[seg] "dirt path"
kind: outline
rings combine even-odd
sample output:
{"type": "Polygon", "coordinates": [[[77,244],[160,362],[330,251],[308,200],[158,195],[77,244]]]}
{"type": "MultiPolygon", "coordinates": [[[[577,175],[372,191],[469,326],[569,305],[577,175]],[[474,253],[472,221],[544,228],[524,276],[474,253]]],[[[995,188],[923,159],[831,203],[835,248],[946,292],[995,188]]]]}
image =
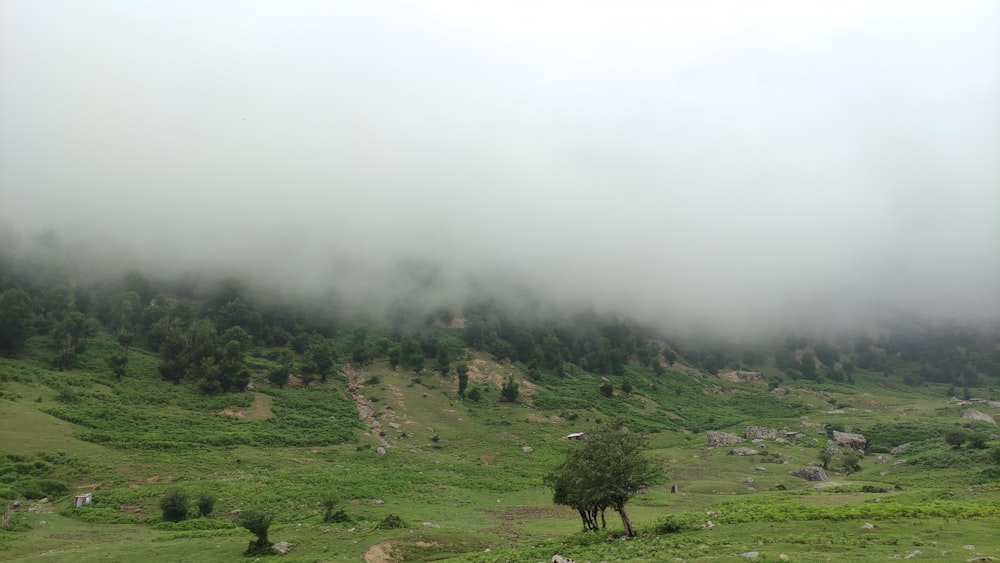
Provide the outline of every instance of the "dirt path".
{"type": "Polygon", "coordinates": [[[376,418],[374,414],[374,407],[371,401],[365,398],[360,389],[362,378],[349,364],[344,364],[342,370],[348,381],[348,388],[358,412],[359,419],[363,421],[369,429],[375,439],[378,440],[379,447],[376,451],[376,455],[384,455],[386,449],[390,447],[387,440],[382,434],[381,424],[376,418]]]}

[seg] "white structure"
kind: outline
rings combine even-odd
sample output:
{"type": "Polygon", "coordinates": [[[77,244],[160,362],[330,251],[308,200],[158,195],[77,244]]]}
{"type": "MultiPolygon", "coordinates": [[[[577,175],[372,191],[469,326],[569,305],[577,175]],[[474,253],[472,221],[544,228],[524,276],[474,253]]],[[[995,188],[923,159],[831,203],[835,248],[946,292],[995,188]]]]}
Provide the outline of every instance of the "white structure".
{"type": "Polygon", "coordinates": [[[92,493],[85,493],[87,494],[76,495],[74,499],[74,508],[78,508],[91,503],[92,499],[92,493]]]}

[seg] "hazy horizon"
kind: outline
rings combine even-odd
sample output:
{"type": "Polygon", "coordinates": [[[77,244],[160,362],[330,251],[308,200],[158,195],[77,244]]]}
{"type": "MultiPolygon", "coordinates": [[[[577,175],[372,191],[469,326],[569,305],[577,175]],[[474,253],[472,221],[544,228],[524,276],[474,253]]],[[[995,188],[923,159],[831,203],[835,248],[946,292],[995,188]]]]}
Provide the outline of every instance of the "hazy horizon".
{"type": "Polygon", "coordinates": [[[13,0],[0,4],[0,237],[26,239],[54,230],[94,268],[139,267],[157,276],[193,272],[243,275],[259,284],[296,294],[321,295],[332,286],[362,303],[413,295],[431,305],[458,301],[473,291],[524,291],[560,304],[627,313],[643,320],[749,332],[809,323],[851,327],[901,312],[936,319],[1000,320],[1000,6],[993,2],[845,2],[832,5],[792,2],[565,2],[481,4],[455,1],[363,3],[189,1],[163,4],[13,0]]]}

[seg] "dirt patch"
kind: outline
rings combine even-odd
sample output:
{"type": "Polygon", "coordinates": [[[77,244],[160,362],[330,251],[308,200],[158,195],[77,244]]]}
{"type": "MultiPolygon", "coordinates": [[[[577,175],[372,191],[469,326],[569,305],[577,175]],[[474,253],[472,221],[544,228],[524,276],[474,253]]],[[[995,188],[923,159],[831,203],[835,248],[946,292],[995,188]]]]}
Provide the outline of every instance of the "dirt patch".
{"type": "Polygon", "coordinates": [[[813,485],[813,489],[821,489],[848,485],[851,483],[832,481],[827,481],[829,482],[824,482],[813,485]]]}
{"type": "Polygon", "coordinates": [[[167,476],[161,477],[157,476],[153,476],[146,479],[146,483],[162,483],[167,484],[172,482],[174,478],[171,476],[167,476]]]}
{"type": "Polygon", "coordinates": [[[405,410],[406,406],[403,392],[397,387],[391,384],[387,384],[386,387],[392,395],[396,402],[396,406],[397,410],[405,410]]]}
{"type": "Polygon", "coordinates": [[[396,558],[392,545],[388,542],[381,542],[372,546],[364,553],[364,559],[366,563],[395,563],[400,560],[396,558]]]}
{"type": "Polygon", "coordinates": [[[218,414],[221,414],[236,418],[242,418],[245,414],[241,411],[235,411],[229,408],[225,408],[218,412],[218,414]]]}

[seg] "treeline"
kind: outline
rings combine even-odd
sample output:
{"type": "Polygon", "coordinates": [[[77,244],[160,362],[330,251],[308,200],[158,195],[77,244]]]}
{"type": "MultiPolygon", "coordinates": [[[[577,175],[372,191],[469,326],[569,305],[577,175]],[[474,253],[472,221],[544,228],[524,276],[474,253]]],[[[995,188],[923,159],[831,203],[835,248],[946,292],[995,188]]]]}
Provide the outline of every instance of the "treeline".
{"type": "Polygon", "coordinates": [[[853,383],[856,370],[899,376],[911,386],[932,382],[968,387],[981,385],[984,377],[1000,376],[1000,326],[987,330],[960,326],[897,328],[880,336],[844,335],[833,337],[793,334],[769,343],[742,344],[705,337],[671,338],[637,323],[592,312],[542,314],[492,299],[470,301],[457,310],[441,309],[422,314],[417,307],[403,308],[381,318],[340,317],[334,300],[301,302],[256,292],[239,279],[156,281],[134,270],[112,280],[84,281],[70,268],[0,256],[0,355],[17,356],[30,337],[48,337],[53,367],[72,370],[91,339],[101,328],[116,336],[120,348],[106,358],[107,368],[117,377],[127,376],[130,349],[135,345],[160,355],[159,374],[168,381],[197,383],[207,394],[243,390],[252,378],[245,358],[252,354],[264,355],[278,365],[266,375],[273,385],[284,386],[294,374],[304,385],[327,379],[345,361],[359,367],[380,359],[416,374],[428,369],[445,375],[455,370],[462,379],[469,369],[464,363],[468,351],[485,351],[498,360],[520,363],[531,380],[571,376],[580,370],[598,375],[625,376],[628,364],[649,368],[655,376],[663,376],[668,366],[680,360],[713,374],[725,370],[771,370],[786,378],[853,383]]]}

